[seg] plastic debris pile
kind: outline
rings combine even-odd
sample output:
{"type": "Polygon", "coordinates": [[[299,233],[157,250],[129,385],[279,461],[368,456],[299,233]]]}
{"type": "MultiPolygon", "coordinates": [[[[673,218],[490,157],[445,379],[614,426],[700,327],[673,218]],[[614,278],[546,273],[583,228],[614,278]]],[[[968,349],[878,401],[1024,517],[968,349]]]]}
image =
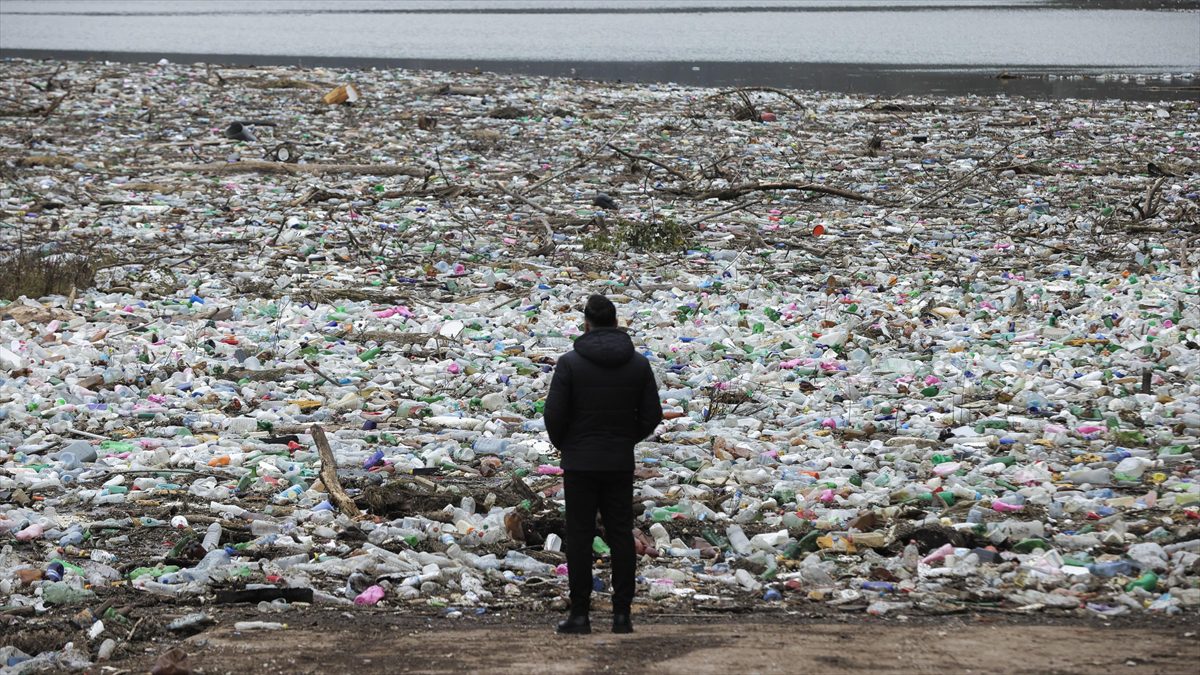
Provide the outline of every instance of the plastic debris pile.
{"type": "MultiPolygon", "coordinates": [[[[238,630],[281,629],[272,616],[303,603],[439,607],[452,616],[493,608],[562,609],[566,590],[558,456],[547,442],[539,414],[555,359],[580,332],[580,302],[591,292],[607,292],[658,376],[668,419],[638,450],[638,612],[666,607],[827,606],[872,614],[1053,609],[1100,615],[1194,612],[1200,601],[1200,329],[1197,167],[1200,119],[1196,104],[924,97],[885,102],[832,94],[621,85],[490,75],[118,65],[5,61],[0,100],[25,104],[0,115],[0,255],[58,256],[95,269],[95,285],[0,305],[0,612],[17,625],[61,606],[93,607],[120,592],[180,603],[168,631],[196,631],[211,621],[194,599],[258,603],[265,619],[238,630]],[[324,427],[350,504],[338,504],[310,431],[324,427]]],[[[53,666],[112,656],[124,616],[112,608],[86,621],[89,643],[36,657],[53,666]]],[[[30,655],[7,649],[14,668],[30,655]]]]}

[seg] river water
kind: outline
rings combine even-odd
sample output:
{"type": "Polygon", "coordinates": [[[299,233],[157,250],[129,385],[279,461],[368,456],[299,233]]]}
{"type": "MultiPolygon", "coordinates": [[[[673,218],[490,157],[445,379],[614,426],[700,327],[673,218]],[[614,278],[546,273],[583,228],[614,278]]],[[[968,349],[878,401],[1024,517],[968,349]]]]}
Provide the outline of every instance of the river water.
{"type": "MultiPolygon", "coordinates": [[[[1200,9],[1196,3],[1175,1],[1173,10],[1123,9],[1132,3],[1049,2],[1038,0],[730,0],[425,0],[314,2],[303,0],[176,0],[169,2],[122,0],[0,0],[0,52],[5,56],[86,56],[123,59],[167,58],[245,64],[302,62],[308,64],[465,68],[636,80],[670,80],[696,84],[756,84],[892,93],[995,91],[1049,95],[1122,95],[1121,87],[1161,92],[1163,85],[1047,78],[1045,74],[1200,72],[1200,9]],[[1004,72],[1036,76],[1021,80],[996,80],[1004,72]]],[[[1197,82],[1177,79],[1165,87],[1174,99],[1197,82]]]]}

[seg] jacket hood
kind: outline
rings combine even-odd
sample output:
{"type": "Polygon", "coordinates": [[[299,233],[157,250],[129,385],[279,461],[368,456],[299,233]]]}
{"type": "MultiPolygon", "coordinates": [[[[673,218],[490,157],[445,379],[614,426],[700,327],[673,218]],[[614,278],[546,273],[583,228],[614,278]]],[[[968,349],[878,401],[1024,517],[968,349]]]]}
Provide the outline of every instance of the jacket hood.
{"type": "Polygon", "coordinates": [[[615,367],[623,365],[632,359],[636,352],[631,339],[625,332],[615,328],[600,328],[592,330],[578,338],[574,344],[574,350],[583,357],[596,364],[605,367],[615,367]]]}

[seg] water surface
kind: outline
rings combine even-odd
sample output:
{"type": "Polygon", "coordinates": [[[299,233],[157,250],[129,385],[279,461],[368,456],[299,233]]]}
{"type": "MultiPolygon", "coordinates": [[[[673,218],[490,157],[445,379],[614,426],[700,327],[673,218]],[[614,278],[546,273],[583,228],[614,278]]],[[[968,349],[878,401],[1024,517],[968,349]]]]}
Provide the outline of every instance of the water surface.
{"type": "MultiPolygon", "coordinates": [[[[721,85],[733,72],[720,64],[738,64],[734,80],[794,87],[821,79],[823,88],[840,86],[830,79],[858,77],[859,82],[922,77],[949,83],[971,73],[977,86],[987,91],[1001,85],[983,83],[1002,71],[1082,73],[1108,72],[1173,73],[1200,71],[1200,13],[1191,2],[1173,2],[1184,10],[1079,9],[1078,4],[1031,0],[732,0],[727,2],[670,0],[443,0],[312,2],[304,0],[139,2],[128,0],[0,0],[0,53],[7,55],[184,55],[229,63],[229,56],[335,64],[361,59],[380,65],[447,64],[460,68],[523,63],[560,74],[600,73],[603,78],[647,79],[654,72],[685,68],[682,81],[721,85]]],[[[840,87],[855,91],[854,82],[840,87]]]]}

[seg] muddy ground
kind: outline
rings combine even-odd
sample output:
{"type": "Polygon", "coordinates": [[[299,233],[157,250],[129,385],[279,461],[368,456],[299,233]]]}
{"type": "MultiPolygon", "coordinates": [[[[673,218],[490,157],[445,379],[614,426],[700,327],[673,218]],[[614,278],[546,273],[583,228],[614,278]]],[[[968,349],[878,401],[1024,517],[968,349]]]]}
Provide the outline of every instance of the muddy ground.
{"type": "MultiPolygon", "coordinates": [[[[635,612],[635,634],[615,636],[607,631],[608,613],[598,612],[593,616],[595,632],[588,636],[556,636],[552,629],[557,615],[523,612],[498,612],[449,618],[444,610],[427,614],[361,609],[308,608],[270,615],[246,606],[207,609],[217,622],[188,637],[173,635],[165,628],[168,621],[200,607],[146,613],[132,630],[133,642],[123,645],[110,664],[98,664],[93,673],[147,673],[174,647],[188,654],[182,666],[194,673],[486,672],[507,673],[655,672],[660,673],[845,673],[865,671],[896,673],[984,672],[989,673],[1195,673],[1200,659],[1200,624],[1194,617],[1087,619],[1074,615],[1032,616],[1008,613],[968,613],[936,617],[878,618],[844,615],[828,611],[760,611],[736,614],[635,612]],[[282,631],[238,631],[233,626],[240,621],[284,622],[282,631]]],[[[61,640],[71,632],[65,619],[56,630],[51,624],[19,633],[0,625],[0,642],[30,643],[61,640]]]]}
{"type": "MultiPolygon", "coordinates": [[[[634,635],[613,635],[606,630],[607,615],[596,616],[596,632],[589,636],[556,636],[550,631],[555,617],[539,615],[496,616],[485,619],[356,614],[353,619],[338,611],[301,616],[283,632],[239,633],[224,624],[182,642],[193,668],[209,673],[287,673],[372,672],[658,672],[662,673],[793,672],[843,673],[867,670],[882,672],[1096,673],[1112,669],[1122,673],[1196,673],[1200,648],[1195,626],[1186,622],[1121,626],[1097,622],[1040,625],[981,615],[917,623],[877,620],[837,622],[786,614],[745,617],[648,616],[639,620],[634,635]]],[[[135,672],[152,665],[156,653],[152,650],[121,665],[135,672]]]]}

